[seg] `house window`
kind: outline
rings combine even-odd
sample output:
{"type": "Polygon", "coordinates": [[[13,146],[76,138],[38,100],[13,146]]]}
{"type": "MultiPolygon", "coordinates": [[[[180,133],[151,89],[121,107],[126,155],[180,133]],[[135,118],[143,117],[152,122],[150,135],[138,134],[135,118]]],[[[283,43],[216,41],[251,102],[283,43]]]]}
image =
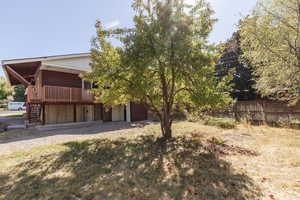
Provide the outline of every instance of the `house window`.
{"type": "Polygon", "coordinates": [[[92,89],[92,84],[90,82],[84,81],[83,86],[84,89],[92,89]]]}

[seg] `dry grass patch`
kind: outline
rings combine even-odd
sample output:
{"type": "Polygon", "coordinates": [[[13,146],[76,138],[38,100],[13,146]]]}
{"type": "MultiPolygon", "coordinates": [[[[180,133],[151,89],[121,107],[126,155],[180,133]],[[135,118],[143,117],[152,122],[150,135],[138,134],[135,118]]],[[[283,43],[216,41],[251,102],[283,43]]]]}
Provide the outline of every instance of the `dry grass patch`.
{"type": "Polygon", "coordinates": [[[23,117],[26,112],[27,111],[7,111],[7,109],[4,113],[0,113],[0,117],[9,117],[14,118],[19,117],[23,117]]]}
{"type": "Polygon", "coordinates": [[[4,142],[8,140],[22,138],[28,136],[36,136],[41,135],[43,134],[39,131],[34,129],[14,129],[10,130],[3,132],[0,133],[0,142],[4,142]]]}
{"type": "Polygon", "coordinates": [[[268,199],[272,197],[276,199],[291,200],[300,199],[300,185],[297,181],[300,177],[299,157],[300,153],[300,132],[295,130],[270,128],[266,127],[239,126],[231,131],[189,122],[179,122],[174,125],[175,139],[164,145],[156,143],[160,128],[157,124],[131,130],[125,135],[105,135],[101,138],[96,140],[75,141],[62,144],[36,148],[30,151],[0,157],[0,199],[94,199],[198,199],[213,200],[218,199],[243,200],[268,199]]]}

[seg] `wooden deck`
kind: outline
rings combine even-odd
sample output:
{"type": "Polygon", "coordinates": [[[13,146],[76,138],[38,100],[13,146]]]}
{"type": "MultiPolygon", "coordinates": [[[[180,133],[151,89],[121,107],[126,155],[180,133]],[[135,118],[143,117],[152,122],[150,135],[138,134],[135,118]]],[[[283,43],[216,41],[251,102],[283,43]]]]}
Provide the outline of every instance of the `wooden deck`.
{"type": "Polygon", "coordinates": [[[27,97],[27,102],[30,103],[67,103],[71,104],[80,103],[94,103],[94,94],[92,94],[90,90],[79,88],[62,87],[54,86],[46,86],[40,87],[32,86],[28,86],[27,97]]]}

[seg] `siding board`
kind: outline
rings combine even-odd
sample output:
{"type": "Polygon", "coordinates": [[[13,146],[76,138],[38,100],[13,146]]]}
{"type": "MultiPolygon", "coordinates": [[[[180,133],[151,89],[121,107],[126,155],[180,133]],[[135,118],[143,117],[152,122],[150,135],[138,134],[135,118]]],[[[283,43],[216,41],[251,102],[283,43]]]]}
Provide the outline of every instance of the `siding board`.
{"type": "Polygon", "coordinates": [[[42,85],[55,86],[59,86],[77,88],[82,88],[82,81],[80,77],[76,74],[67,73],[63,72],[52,71],[42,70],[42,85]]]}

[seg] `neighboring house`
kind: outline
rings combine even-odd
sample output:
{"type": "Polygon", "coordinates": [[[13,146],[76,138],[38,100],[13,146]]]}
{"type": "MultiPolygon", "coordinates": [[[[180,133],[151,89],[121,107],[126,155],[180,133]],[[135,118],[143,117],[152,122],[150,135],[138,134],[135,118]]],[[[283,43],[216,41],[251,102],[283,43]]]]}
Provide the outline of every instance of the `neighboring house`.
{"type": "Polygon", "coordinates": [[[104,109],[102,104],[95,102],[94,96],[90,91],[92,84],[81,79],[83,74],[91,70],[90,63],[91,61],[90,54],[84,53],[82,54],[76,54],[53,56],[32,58],[8,60],[2,61],[2,65],[7,78],[11,85],[18,85],[22,84],[26,86],[27,104],[27,116],[29,123],[53,124],[60,123],[80,122],[91,121],[128,121],[126,122],[147,120],[147,111],[144,105],[134,103],[130,103],[126,106],[122,105],[114,107],[110,109],[104,109]]]}

